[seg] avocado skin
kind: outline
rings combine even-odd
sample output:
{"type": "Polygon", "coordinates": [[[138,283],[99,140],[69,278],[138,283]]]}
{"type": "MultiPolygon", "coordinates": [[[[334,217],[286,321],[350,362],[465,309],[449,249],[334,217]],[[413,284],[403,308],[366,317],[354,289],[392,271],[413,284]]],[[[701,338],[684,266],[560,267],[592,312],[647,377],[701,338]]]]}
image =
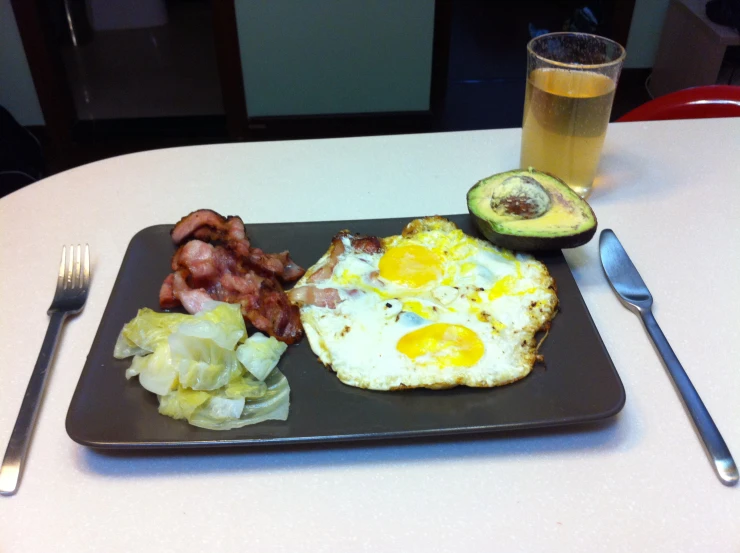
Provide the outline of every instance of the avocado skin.
{"type": "Polygon", "coordinates": [[[471,200],[471,196],[480,185],[497,177],[502,180],[512,176],[519,175],[544,177],[556,181],[558,186],[565,187],[571,194],[575,195],[565,182],[551,174],[530,169],[531,170],[514,170],[501,173],[483,179],[477,183],[468,191],[467,198],[468,210],[479,231],[489,241],[495,245],[512,250],[527,251],[547,251],[574,248],[585,244],[591,240],[595,234],[598,224],[595,214],[588,203],[578,198],[586,208],[588,213],[593,220],[593,225],[579,233],[562,236],[541,236],[532,235],[528,236],[508,234],[497,230],[492,222],[484,216],[476,212],[476,208],[471,200]]]}
{"type": "Polygon", "coordinates": [[[595,234],[597,226],[595,225],[590,229],[578,234],[568,236],[554,237],[515,236],[498,232],[493,229],[490,222],[470,211],[471,216],[482,235],[490,242],[497,246],[512,250],[525,251],[545,251],[566,249],[578,247],[590,241],[595,234]]]}

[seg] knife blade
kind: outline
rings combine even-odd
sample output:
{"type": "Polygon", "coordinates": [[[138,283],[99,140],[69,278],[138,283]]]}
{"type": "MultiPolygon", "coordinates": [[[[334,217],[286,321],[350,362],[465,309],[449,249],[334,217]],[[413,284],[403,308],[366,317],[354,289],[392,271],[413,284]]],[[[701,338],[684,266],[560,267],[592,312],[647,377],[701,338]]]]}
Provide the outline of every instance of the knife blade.
{"type": "Polygon", "coordinates": [[[672,380],[701,440],[720,481],[727,486],[735,485],[738,481],[738,469],[726,444],[713,420],[654,317],[651,309],[653,298],[639,273],[613,231],[608,228],[601,232],[599,242],[601,262],[608,281],[615,292],[624,305],[639,315],[672,380]]]}

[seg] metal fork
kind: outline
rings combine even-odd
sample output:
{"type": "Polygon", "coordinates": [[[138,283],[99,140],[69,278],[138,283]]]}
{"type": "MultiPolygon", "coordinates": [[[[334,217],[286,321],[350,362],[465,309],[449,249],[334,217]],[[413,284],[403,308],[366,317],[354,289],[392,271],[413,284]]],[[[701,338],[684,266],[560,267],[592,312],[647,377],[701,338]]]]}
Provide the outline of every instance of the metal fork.
{"type": "Polygon", "coordinates": [[[90,266],[89,247],[86,243],[83,258],[80,245],[63,248],[56,290],[51,306],[48,311],[50,318],[49,326],[27,388],[0,470],[0,495],[13,495],[17,491],[30,440],[41,402],[50,367],[58,342],[62,326],[67,316],[79,313],[84,307],[88,294],[90,279],[90,266]]]}

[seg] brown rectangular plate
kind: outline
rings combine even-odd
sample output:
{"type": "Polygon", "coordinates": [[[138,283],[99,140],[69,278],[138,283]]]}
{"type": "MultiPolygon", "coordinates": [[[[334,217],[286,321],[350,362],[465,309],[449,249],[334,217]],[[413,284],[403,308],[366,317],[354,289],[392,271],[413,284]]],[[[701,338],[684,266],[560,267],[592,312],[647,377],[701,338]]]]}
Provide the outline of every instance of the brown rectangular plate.
{"type": "MultiPolygon", "coordinates": [[[[248,446],[416,437],[485,432],[564,425],[607,419],[620,411],[625,401],[624,387],[599,336],[563,255],[557,252],[536,256],[546,264],[557,284],[561,308],[541,349],[547,365],[536,365],[528,377],[511,385],[490,389],[456,388],[442,391],[412,390],[397,392],[374,392],[346,386],[318,362],[306,339],[288,349],[279,366],[288,379],[292,391],[288,421],[270,421],[229,431],[213,431],[197,428],[158,414],[156,396],[143,389],[134,378],[128,382],[123,375],[131,360],[115,360],[111,354],[121,327],[143,307],[158,309],[158,290],[167,273],[174,248],[169,237],[170,224],[146,228],[132,238],[68,411],[66,426],[69,436],[78,443],[96,448],[144,448],[159,447],[248,446]]],[[[379,236],[397,235],[411,219],[398,219],[246,225],[252,244],[272,253],[289,249],[294,260],[309,268],[326,251],[334,234],[342,229],[379,236]]],[[[477,235],[467,214],[448,217],[468,234],[477,235]]]]}

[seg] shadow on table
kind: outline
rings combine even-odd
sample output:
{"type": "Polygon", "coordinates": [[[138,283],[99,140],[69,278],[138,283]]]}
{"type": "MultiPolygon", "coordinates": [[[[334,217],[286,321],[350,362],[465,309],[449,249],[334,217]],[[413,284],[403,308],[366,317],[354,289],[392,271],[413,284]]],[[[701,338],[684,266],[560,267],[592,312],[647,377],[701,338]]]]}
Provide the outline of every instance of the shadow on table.
{"type": "Polygon", "coordinates": [[[628,441],[625,422],[619,415],[610,421],[568,427],[477,435],[415,439],[294,446],[238,447],[206,449],[150,450],[97,450],[79,448],[80,465],[89,472],[111,477],[139,477],[197,473],[201,474],[243,471],[274,471],[375,464],[404,464],[440,462],[465,458],[538,456],[553,453],[580,456],[607,452],[623,448],[628,441]]]}
{"type": "Polygon", "coordinates": [[[592,205],[607,204],[613,201],[644,199],[653,196],[665,196],[678,188],[687,184],[686,180],[674,174],[672,167],[651,163],[648,155],[641,155],[619,151],[604,152],[601,161],[599,174],[594,183],[593,191],[588,200],[592,205]]]}

